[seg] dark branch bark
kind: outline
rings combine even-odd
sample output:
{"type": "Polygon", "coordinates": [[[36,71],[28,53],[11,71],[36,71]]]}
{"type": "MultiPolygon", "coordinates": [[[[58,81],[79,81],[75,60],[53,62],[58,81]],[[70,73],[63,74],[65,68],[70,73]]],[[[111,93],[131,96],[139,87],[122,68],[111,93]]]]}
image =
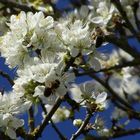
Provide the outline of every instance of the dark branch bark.
{"type": "Polygon", "coordinates": [[[139,35],[129,20],[129,19],[126,12],[125,12],[123,7],[122,6],[120,2],[120,0],[111,0],[111,1],[116,7],[122,16],[126,23],[126,25],[131,32],[131,33],[135,34],[134,35],[138,40],[139,42],[140,40],[140,36],[139,35]]]}
{"type": "Polygon", "coordinates": [[[87,75],[91,73],[93,73],[106,72],[111,70],[115,70],[122,69],[123,68],[133,66],[131,67],[135,66],[139,66],[140,64],[140,59],[135,59],[132,61],[126,62],[122,64],[120,64],[107,68],[102,69],[98,71],[93,70],[89,70],[81,73],[78,73],[77,71],[76,76],[82,76],[87,75]]]}
{"type": "Polygon", "coordinates": [[[83,133],[84,130],[86,126],[89,122],[89,121],[92,116],[93,115],[89,112],[88,112],[85,119],[83,123],[80,127],[75,134],[73,134],[71,138],[70,139],[70,140],[74,140],[83,133]]]}
{"type": "Polygon", "coordinates": [[[135,128],[137,129],[126,130],[122,131],[124,130],[120,131],[116,131],[113,135],[108,137],[104,136],[99,137],[95,136],[91,136],[87,139],[90,140],[109,140],[113,138],[117,138],[126,136],[133,135],[140,133],[140,128],[135,128]]]}
{"type": "Polygon", "coordinates": [[[14,82],[9,75],[1,70],[0,71],[0,75],[7,79],[8,81],[11,85],[12,87],[14,84],[14,82]]]}
{"type": "Polygon", "coordinates": [[[28,117],[29,115],[28,121],[30,129],[30,132],[33,132],[35,128],[34,119],[34,113],[33,108],[32,106],[29,110],[28,117]]]}
{"type": "Polygon", "coordinates": [[[62,99],[58,98],[55,103],[53,107],[50,112],[48,112],[47,116],[45,118],[42,123],[37,129],[37,130],[34,131],[36,132],[33,132],[33,136],[34,135],[36,139],[40,137],[41,137],[41,135],[43,131],[49,122],[51,118],[60,105],[62,101],[62,99]]]}
{"type": "Polygon", "coordinates": [[[140,53],[129,45],[126,39],[127,38],[119,38],[114,35],[108,35],[104,36],[105,41],[106,41],[110,43],[112,43],[123,50],[128,53],[135,58],[140,58],[140,53]]]}
{"type": "Polygon", "coordinates": [[[58,135],[61,140],[67,140],[66,137],[63,136],[63,135],[53,122],[51,119],[51,122],[52,126],[58,135]]]}
{"type": "Polygon", "coordinates": [[[40,11],[38,10],[32,6],[28,6],[24,4],[19,4],[19,3],[8,0],[0,0],[0,3],[4,4],[6,7],[12,8],[16,8],[22,10],[26,12],[29,12],[30,11],[34,13],[40,11]]]}

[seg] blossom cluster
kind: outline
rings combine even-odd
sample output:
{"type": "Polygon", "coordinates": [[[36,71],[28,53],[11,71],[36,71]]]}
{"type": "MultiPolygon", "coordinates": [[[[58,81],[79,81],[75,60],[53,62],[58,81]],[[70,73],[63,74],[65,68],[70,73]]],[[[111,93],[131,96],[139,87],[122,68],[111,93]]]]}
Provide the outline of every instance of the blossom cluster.
{"type": "MultiPolygon", "coordinates": [[[[92,34],[88,24],[78,19],[73,20],[71,19],[66,20],[62,18],[60,21],[56,21],[50,16],[45,17],[43,13],[39,12],[34,14],[30,12],[26,13],[22,11],[19,15],[12,15],[9,22],[7,24],[9,27],[9,31],[5,35],[1,37],[0,42],[0,46],[1,56],[6,58],[6,62],[11,69],[17,67],[17,76],[14,81],[13,92],[8,94],[1,95],[2,99],[6,96],[10,98],[19,97],[18,99],[21,104],[22,105],[18,105],[14,100],[15,106],[22,106],[22,109],[16,108],[19,114],[23,112],[21,110],[27,111],[31,105],[38,104],[38,101],[46,105],[47,110],[53,106],[55,102],[58,97],[62,97],[69,92],[70,86],[74,81],[75,75],[72,68],[66,63],[71,59],[78,59],[79,56],[85,57],[86,56],[91,58],[89,62],[90,66],[96,68],[100,69],[100,64],[98,60],[100,58],[101,54],[97,52],[94,43],[92,39],[92,34]],[[24,104],[26,105],[24,108],[24,104]]],[[[23,125],[23,123],[15,128],[14,124],[15,120],[15,113],[12,112],[15,111],[15,107],[10,110],[10,114],[7,114],[7,112],[2,112],[1,116],[3,121],[6,118],[7,121],[1,125],[2,130],[11,138],[16,137],[15,130],[23,125]],[[6,125],[10,124],[10,128],[6,125]],[[7,122],[13,122],[13,124],[7,122]]],[[[58,122],[69,117],[71,112],[68,109],[60,108],[58,110],[54,115],[52,119],[54,118],[54,122],[58,122]],[[59,120],[56,116],[55,114],[61,115],[59,120]]],[[[101,108],[105,106],[103,103],[107,96],[104,92],[103,95],[97,96],[97,100],[92,94],[91,96],[96,104],[100,104],[101,108]],[[103,101],[99,101],[102,96],[105,96],[103,101]]],[[[4,110],[7,109],[6,106],[2,106],[4,110]]],[[[12,106],[12,99],[9,106],[12,106]]]]}
{"type": "MultiPolygon", "coordinates": [[[[84,82],[80,84],[75,84],[76,74],[78,74],[85,69],[96,71],[98,72],[102,68],[108,68],[118,64],[124,59],[131,62],[134,58],[121,50],[115,51],[110,55],[110,59],[106,54],[99,52],[97,48],[102,45],[108,44],[102,39],[106,35],[111,35],[114,31],[114,27],[119,24],[123,24],[124,22],[123,18],[117,8],[108,0],[90,0],[87,5],[83,5],[78,9],[62,18],[56,19],[51,16],[45,16],[43,12],[38,12],[34,13],[21,11],[18,15],[12,15],[7,23],[8,29],[7,33],[0,37],[0,55],[5,58],[6,64],[11,68],[17,69],[17,75],[14,80],[13,91],[9,93],[0,93],[0,130],[12,139],[16,139],[16,130],[19,128],[24,126],[24,120],[20,119],[20,114],[28,111],[30,107],[42,104],[48,113],[50,111],[58,98],[65,99],[66,94],[76,105],[87,108],[91,113],[96,112],[100,112],[108,107],[108,95],[103,86],[93,80],[84,82]],[[97,38],[101,36],[101,40],[97,38]]],[[[110,76],[108,80],[108,86],[112,87],[113,91],[117,91],[122,99],[131,102],[139,99],[136,93],[140,91],[139,84],[140,79],[137,76],[137,69],[135,68],[125,67],[120,70],[119,73],[114,71],[100,76],[110,76]],[[135,82],[135,86],[132,90],[129,86],[135,82]]],[[[65,105],[59,107],[50,120],[55,123],[65,120],[71,117],[73,112],[65,105]]],[[[120,0],[120,3],[130,19],[131,24],[136,28],[137,28],[134,22],[134,13],[132,13],[132,6],[135,2],[139,3],[138,0],[133,1],[125,0],[120,0]]],[[[99,130],[100,135],[109,135],[109,130],[105,127],[103,127],[104,123],[102,119],[97,116],[94,124],[93,129],[99,130]]],[[[80,127],[83,121],[81,119],[77,119],[72,123],[76,126],[80,127]]],[[[138,18],[140,18],[139,12],[140,8],[136,12],[138,18]]],[[[124,28],[125,32],[130,34],[126,26],[124,28]]],[[[43,118],[45,118],[47,114],[42,113],[43,118]]],[[[114,113],[116,116],[119,115],[114,113]]]]}

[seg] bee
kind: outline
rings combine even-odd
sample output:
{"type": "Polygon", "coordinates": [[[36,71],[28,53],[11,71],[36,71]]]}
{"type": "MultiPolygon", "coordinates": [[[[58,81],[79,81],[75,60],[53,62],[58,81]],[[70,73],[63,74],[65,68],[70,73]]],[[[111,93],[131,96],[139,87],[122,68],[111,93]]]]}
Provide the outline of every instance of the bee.
{"type": "Polygon", "coordinates": [[[56,80],[52,82],[51,81],[50,85],[45,87],[44,96],[47,97],[48,97],[55,92],[55,90],[59,87],[60,83],[58,80],[56,80]]]}

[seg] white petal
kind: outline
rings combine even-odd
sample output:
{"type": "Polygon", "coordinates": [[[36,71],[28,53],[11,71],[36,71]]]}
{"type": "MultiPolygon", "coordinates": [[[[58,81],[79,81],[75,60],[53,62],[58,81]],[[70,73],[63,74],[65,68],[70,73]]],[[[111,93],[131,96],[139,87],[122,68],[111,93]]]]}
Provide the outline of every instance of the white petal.
{"type": "Polygon", "coordinates": [[[92,22],[96,24],[99,24],[104,22],[103,19],[103,17],[99,16],[97,17],[95,17],[91,19],[91,23],[92,22]]]}
{"type": "Polygon", "coordinates": [[[14,118],[11,123],[10,125],[14,128],[16,129],[24,125],[24,120],[20,119],[22,120],[15,118],[14,118]]]}
{"type": "Polygon", "coordinates": [[[88,16],[89,10],[88,6],[83,5],[82,7],[81,5],[80,11],[79,11],[81,16],[84,18],[87,16],[88,16]]]}
{"type": "Polygon", "coordinates": [[[74,48],[72,48],[70,53],[71,53],[72,58],[73,57],[76,57],[78,55],[79,51],[78,49],[74,48]]]}
{"type": "Polygon", "coordinates": [[[96,101],[97,105],[98,103],[102,103],[106,100],[107,96],[107,93],[105,92],[103,92],[97,96],[96,101]]]}
{"type": "Polygon", "coordinates": [[[38,86],[35,88],[35,92],[33,96],[36,97],[34,96],[39,96],[43,94],[45,89],[45,86],[38,86]]]}
{"type": "Polygon", "coordinates": [[[93,67],[95,71],[99,71],[101,69],[101,65],[98,59],[94,58],[91,58],[91,60],[89,62],[91,66],[92,67],[93,67]]]}
{"type": "Polygon", "coordinates": [[[8,127],[6,130],[6,134],[12,139],[16,139],[16,135],[15,131],[11,128],[8,127]]]}

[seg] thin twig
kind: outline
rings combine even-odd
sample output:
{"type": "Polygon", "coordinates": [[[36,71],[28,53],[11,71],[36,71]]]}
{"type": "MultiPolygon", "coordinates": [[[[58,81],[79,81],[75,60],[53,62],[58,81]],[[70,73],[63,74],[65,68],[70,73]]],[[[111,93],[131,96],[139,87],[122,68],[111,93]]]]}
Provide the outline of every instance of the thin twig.
{"type": "Polygon", "coordinates": [[[131,23],[127,15],[127,14],[122,6],[120,2],[120,0],[111,0],[111,1],[116,7],[122,16],[125,21],[128,28],[135,36],[138,40],[140,43],[140,37],[135,29],[131,23]]]}
{"type": "Polygon", "coordinates": [[[54,129],[58,135],[61,140],[67,140],[60,131],[53,122],[51,119],[51,124],[54,129]]]}
{"type": "Polygon", "coordinates": [[[0,3],[4,4],[5,6],[11,8],[15,8],[20,9],[26,12],[30,11],[34,13],[40,11],[38,10],[32,6],[28,6],[24,4],[19,4],[19,3],[8,0],[0,0],[0,3]]]}
{"type": "MultiPolygon", "coordinates": [[[[63,135],[53,122],[51,118],[51,122],[52,126],[60,138],[62,140],[68,140],[64,137],[66,136],[63,136],[63,135]]],[[[44,113],[46,114],[44,115],[47,115],[47,111],[44,104],[43,103],[41,99],[39,99],[40,101],[40,103],[44,113]]]]}
{"type": "Polygon", "coordinates": [[[133,135],[140,133],[140,128],[136,128],[136,129],[127,130],[123,130],[114,132],[115,133],[111,136],[103,136],[97,137],[99,136],[91,136],[87,139],[90,140],[109,140],[113,138],[117,138],[126,136],[133,135]]]}
{"type": "Polygon", "coordinates": [[[140,59],[135,59],[132,61],[126,62],[122,64],[114,65],[116,66],[110,66],[112,67],[102,69],[98,71],[92,70],[94,69],[90,70],[80,73],[76,73],[76,76],[82,76],[90,74],[88,73],[93,73],[106,72],[112,70],[116,70],[121,69],[127,67],[133,66],[137,66],[140,65],[140,59]]]}
{"type": "Polygon", "coordinates": [[[62,99],[60,98],[58,98],[55,103],[51,110],[50,109],[50,113],[49,111],[42,123],[37,129],[37,130],[34,131],[36,132],[33,132],[36,138],[36,139],[41,136],[42,133],[45,128],[49,122],[51,118],[60,105],[62,101],[62,99]]]}
{"type": "Polygon", "coordinates": [[[83,123],[80,127],[75,134],[73,134],[71,138],[70,139],[70,140],[74,140],[79,136],[81,135],[84,130],[84,129],[89,122],[89,121],[92,116],[93,115],[89,112],[88,112],[85,119],[83,123]]]}
{"type": "MultiPolygon", "coordinates": [[[[132,108],[126,101],[125,101],[113,90],[112,89],[109,85],[102,80],[93,73],[89,73],[88,75],[97,81],[106,89],[115,97],[123,104],[129,108],[133,109],[132,108]]],[[[81,68],[85,71],[86,71],[89,69],[83,68],[81,68]]],[[[90,70],[92,70],[91,68],[90,70]]]]}
{"type": "Polygon", "coordinates": [[[9,75],[1,70],[0,71],[0,75],[7,79],[8,81],[11,85],[12,87],[14,84],[14,82],[9,75]]]}
{"type": "Polygon", "coordinates": [[[29,112],[29,117],[28,121],[30,129],[30,132],[33,132],[35,128],[34,120],[34,116],[33,107],[30,107],[29,112]]]}
{"type": "MultiPolygon", "coordinates": [[[[130,115],[134,118],[138,120],[140,120],[140,113],[135,111],[135,109],[128,103],[117,94],[108,84],[108,83],[105,82],[95,75],[96,74],[91,73],[91,74],[88,75],[93,78],[97,81],[106,89],[110,92],[111,95],[112,93],[113,97],[114,97],[123,105],[124,105],[125,108],[128,114],[130,115]]],[[[84,69],[83,67],[82,69],[86,71],[85,67],[84,69]]]]}
{"type": "Polygon", "coordinates": [[[140,54],[137,50],[133,48],[129,45],[127,40],[125,39],[127,38],[121,38],[123,37],[119,38],[112,34],[113,35],[108,35],[104,36],[104,40],[110,43],[112,43],[123,50],[128,53],[135,58],[140,58],[140,54]]]}

